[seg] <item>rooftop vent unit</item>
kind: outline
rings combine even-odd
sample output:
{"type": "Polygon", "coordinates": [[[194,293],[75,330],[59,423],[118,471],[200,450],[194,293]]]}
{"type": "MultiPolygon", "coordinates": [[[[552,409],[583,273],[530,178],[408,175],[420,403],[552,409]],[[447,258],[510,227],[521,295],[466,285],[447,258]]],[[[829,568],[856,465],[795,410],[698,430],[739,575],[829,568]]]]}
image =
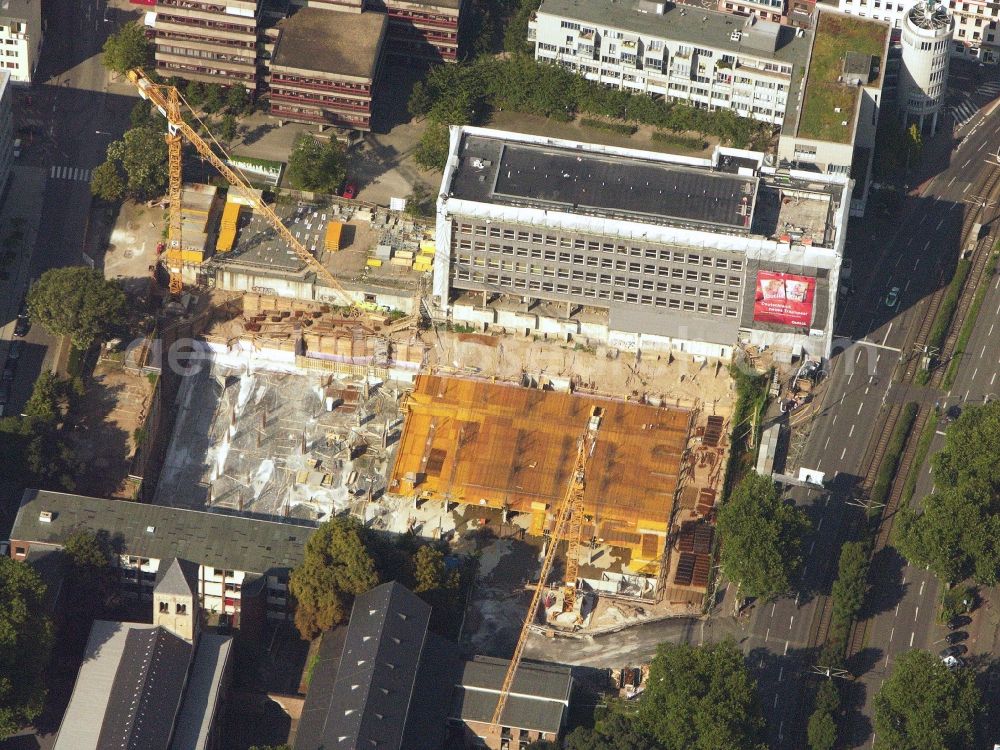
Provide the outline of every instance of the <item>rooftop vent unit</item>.
{"type": "Polygon", "coordinates": [[[51,523],[54,517],[51,511],[44,510],[39,513],[39,521],[42,523],[51,523]]]}
{"type": "Polygon", "coordinates": [[[146,533],[149,534],[153,534],[155,531],[155,526],[149,524],[146,528],[146,533]]]}
{"type": "Polygon", "coordinates": [[[739,30],[733,30],[730,36],[730,41],[736,42],[740,42],[743,33],[739,30]]]}

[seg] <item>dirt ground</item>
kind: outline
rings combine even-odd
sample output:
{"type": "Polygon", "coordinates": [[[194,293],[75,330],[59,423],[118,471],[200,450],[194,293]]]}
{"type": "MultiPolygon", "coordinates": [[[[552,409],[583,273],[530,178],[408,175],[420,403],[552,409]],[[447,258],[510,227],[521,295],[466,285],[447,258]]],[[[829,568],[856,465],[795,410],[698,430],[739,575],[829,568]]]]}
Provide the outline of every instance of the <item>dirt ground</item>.
{"type": "Polygon", "coordinates": [[[156,247],[163,239],[163,229],[166,224],[165,209],[158,206],[149,207],[145,204],[128,201],[122,205],[114,227],[111,231],[109,244],[105,251],[103,264],[106,278],[120,280],[131,294],[141,294],[148,286],[149,266],[156,263],[156,247]]]}
{"type": "Polygon", "coordinates": [[[76,424],[71,436],[76,456],[85,468],[78,478],[78,491],[100,497],[118,497],[123,490],[122,485],[128,474],[131,459],[134,453],[136,431],[144,424],[153,390],[153,382],[145,374],[128,372],[116,362],[100,361],[96,367],[92,378],[87,381],[86,394],[80,401],[76,424]]]}
{"type": "Polygon", "coordinates": [[[422,334],[432,346],[429,365],[439,371],[493,377],[503,381],[520,382],[526,373],[540,381],[546,378],[575,379],[579,389],[620,398],[648,397],[681,406],[701,405],[727,412],[734,396],[733,385],[726,366],[714,360],[695,362],[685,357],[675,358],[664,353],[637,355],[601,346],[593,349],[576,344],[530,337],[458,333],[440,330],[422,334]]]}

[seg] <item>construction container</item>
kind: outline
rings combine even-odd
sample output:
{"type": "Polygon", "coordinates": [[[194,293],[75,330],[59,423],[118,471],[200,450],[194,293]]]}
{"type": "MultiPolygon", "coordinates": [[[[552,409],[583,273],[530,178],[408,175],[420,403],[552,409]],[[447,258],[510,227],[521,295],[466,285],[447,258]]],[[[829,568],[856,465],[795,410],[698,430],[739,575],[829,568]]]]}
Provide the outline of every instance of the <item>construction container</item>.
{"type": "Polygon", "coordinates": [[[341,244],[341,239],[343,222],[334,220],[328,223],[325,236],[324,247],[327,251],[334,252],[339,251],[341,244]]]}
{"type": "Polygon", "coordinates": [[[390,262],[392,265],[405,267],[409,268],[411,265],[411,259],[410,259],[397,256],[390,259],[390,262]]]}
{"type": "Polygon", "coordinates": [[[420,252],[429,255],[434,256],[436,249],[436,245],[434,240],[425,240],[420,240],[419,246],[420,252]]]}
{"type": "Polygon", "coordinates": [[[407,250],[397,250],[394,254],[393,258],[401,258],[411,260],[415,257],[413,251],[407,250]]]}
{"type": "Polygon", "coordinates": [[[216,247],[216,252],[227,252],[231,251],[235,240],[241,206],[237,203],[227,201],[225,206],[220,224],[220,232],[217,240],[216,247]]]}
{"type": "Polygon", "coordinates": [[[383,261],[378,258],[368,258],[366,261],[366,265],[373,268],[377,268],[383,266],[383,261]]]}

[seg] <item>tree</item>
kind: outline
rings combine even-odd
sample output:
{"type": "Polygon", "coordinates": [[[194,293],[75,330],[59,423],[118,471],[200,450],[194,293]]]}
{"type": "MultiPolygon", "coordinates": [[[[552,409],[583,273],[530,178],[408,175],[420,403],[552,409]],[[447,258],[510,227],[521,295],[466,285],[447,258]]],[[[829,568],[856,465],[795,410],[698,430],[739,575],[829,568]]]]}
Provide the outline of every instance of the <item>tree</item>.
{"type": "Polygon", "coordinates": [[[218,126],[214,132],[219,141],[225,144],[228,144],[235,140],[237,133],[237,125],[236,118],[231,114],[225,114],[222,118],[218,126]]]}
{"type": "Polygon", "coordinates": [[[291,185],[296,189],[334,194],[346,178],[346,166],[343,146],[334,140],[322,142],[304,132],[298,136],[288,162],[288,177],[291,185]]]}
{"type": "Polygon", "coordinates": [[[763,748],[762,735],[764,724],[754,681],[745,664],[743,654],[731,640],[716,644],[696,647],[685,644],[661,644],[651,664],[646,688],[639,703],[639,722],[662,750],[715,750],[719,748],[763,748]]]}
{"type": "Polygon", "coordinates": [[[76,616],[89,619],[101,613],[104,608],[112,603],[117,589],[117,574],[113,564],[113,552],[111,543],[106,534],[80,529],[70,534],[63,545],[63,550],[69,562],[69,572],[70,594],[76,616]]]}
{"type": "Polygon", "coordinates": [[[746,597],[770,598],[789,591],[802,562],[800,551],[802,536],[809,530],[809,520],[803,511],[782,500],[773,481],[769,478],[751,472],[736,487],[718,514],[718,528],[721,539],[720,565],[727,577],[738,584],[741,594],[746,597]]]}
{"type": "Polygon", "coordinates": [[[415,583],[414,592],[419,593],[441,588],[445,583],[445,566],[443,552],[430,545],[424,545],[419,548],[414,556],[414,577],[415,583]]]}
{"type": "Polygon", "coordinates": [[[105,337],[124,324],[126,313],[126,298],[121,286],[115,281],[106,280],[99,271],[84,267],[64,267],[47,270],[32,286],[28,294],[28,305],[31,315],[53,334],[69,336],[76,347],[85,351],[95,341],[105,337]]]}
{"type": "Polygon", "coordinates": [[[204,97],[202,101],[202,109],[206,112],[213,113],[219,110],[223,105],[224,100],[222,86],[217,83],[210,83],[205,86],[204,91],[204,97]]]}
{"type": "Polygon", "coordinates": [[[52,627],[44,609],[45,586],[32,567],[5,556],[0,558],[0,739],[7,738],[40,714],[44,699],[43,671],[48,663],[52,644],[52,627]]]}
{"type": "Polygon", "coordinates": [[[347,516],[337,516],[320,526],[307,542],[303,561],[290,575],[290,590],[297,602],[295,622],[302,638],[310,639],[348,618],[350,605],[355,595],[365,592],[380,583],[375,562],[365,545],[368,533],[357,519],[347,516]]]}
{"type": "Polygon", "coordinates": [[[981,406],[968,406],[956,421],[949,426],[946,432],[944,448],[932,458],[935,482],[940,486],[959,486],[974,481],[981,481],[993,493],[1000,493],[1000,401],[993,400],[981,406]]]}
{"type": "Polygon", "coordinates": [[[90,188],[92,195],[109,202],[119,201],[124,195],[127,186],[116,165],[113,161],[107,160],[92,171],[90,188]]]}
{"type": "Polygon", "coordinates": [[[147,126],[126,130],[122,140],[112,142],[108,148],[108,160],[116,164],[123,170],[127,180],[127,191],[129,196],[137,200],[146,200],[163,194],[167,183],[167,146],[161,130],[147,126]]]}
{"type": "Polygon", "coordinates": [[[976,746],[976,719],[983,709],[982,698],[976,685],[974,671],[965,669],[950,669],[931,653],[914,649],[898,656],[894,669],[874,698],[875,750],[958,750],[976,746]]]}
{"type": "Polygon", "coordinates": [[[414,159],[421,168],[432,170],[442,170],[447,160],[449,149],[449,131],[447,126],[433,121],[428,124],[414,152],[414,159]]]}
{"type": "Polygon", "coordinates": [[[184,89],[184,97],[190,106],[195,107],[199,107],[205,99],[205,87],[200,81],[189,81],[184,89]]]}
{"type": "Polygon", "coordinates": [[[840,697],[838,688],[831,678],[822,682],[818,689],[814,704],[814,710],[809,719],[807,727],[807,737],[811,750],[832,750],[836,743],[837,737],[837,729],[835,715],[840,709],[840,697]]]}
{"type": "Polygon", "coordinates": [[[250,105],[250,99],[246,87],[241,83],[236,83],[229,87],[226,93],[225,102],[225,106],[229,113],[235,116],[242,115],[246,113],[250,105]]]}
{"type": "Polygon", "coordinates": [[[862,542],[847,542],[842,546],[838,566],[838,575],[832,586],[831,593],[832,609],[831,626],[837,637],[846,640],[852,622],[862,607],[867,590],[868,556],[868,546],[862,542]]]}
{"type": "Polygon", "coordinates": [[[633,715],[627,715],[614,704],[610,704],[607,716],[595,722],[594,728],[578,727],[565,738],[565,750],[658,750],[658,746],[643,730],[637,718],[633,715]]]}
{"type": "Polygon", "coordinates": [[[65,395],[65,383],[58,378],[51,370],[44,370],[39,375],[34,384],[32,393],[24,407],[24,415],[48,422],[55,423],[60,415],[61,408],[65,395]]]}
{"type": "Polygon", "coordinates": [[[151,56],[151,46],[149,41],[146,37],[144,28],[136,22],[125,24],[117,33],[108,36],[103,47],[103,65],[118,74],[123,74],[130,69],[146,66],[151,56]]]}
{"type": "Polygon", "coordinates": [[[906,140],[907,166],[913,162],[919,161],[922,153],[923,144],[921,131],[915,122],[907,129],[906,140]]]}

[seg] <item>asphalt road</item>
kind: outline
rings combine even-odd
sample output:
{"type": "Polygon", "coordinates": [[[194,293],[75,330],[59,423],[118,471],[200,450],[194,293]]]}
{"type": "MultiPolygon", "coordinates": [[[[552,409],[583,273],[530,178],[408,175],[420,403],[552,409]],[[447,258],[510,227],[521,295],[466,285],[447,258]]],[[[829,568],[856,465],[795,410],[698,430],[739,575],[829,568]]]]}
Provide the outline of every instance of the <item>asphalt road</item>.
{"type": "MultiPolygon", "coordinates": [[[[28,267],[10,297],[20,301],[31,281],[50,268],[83,264],[82,248],[91,204],[89,172],[104,160],[108,144],[124,132],[135,99],[123,85],[109,85],[109,77],[98,56],[108,32],[135,14],[113,9],[105,22],[105,3],[92,0],[52,0],[45,7],[47,30],[35,83],[28,88],[15,88],[15,127],[21,132],[22,154],[18,166],[37,169],[45,180],[40,202],[31,208],[40,213],[39,227],[28,267]]],[[[55,340],[40,326],[34,325],[26,337],[7,413],[19,413],[39,373],[53,363],[55,340]]]]}
{"type": "MultiPolygon", "coordinates": [[[[909,356],[930,295],[945,282],[958,254],[963,212],[977,199],[975,186],[1000,142],[996,130],[1000,115],[993,113],[951,154],[936,176],[905,201],[899,217],[852,223],[846,254],[853,259],[855,294],[844,302],[837,332],[842,349],[830,360],[823,396],[806,411],[793,415],[798,433],[807,435],[796,465],[825,472],[827,487],[822,490],[793,489],[788,495],[809,514],[814,530],[805,543],[806,557],[800,595],[755,607],[749,618],[735,620],[729,612],[717,612],[707,624],[686,619],[655,623],[583,641],[553,641],[533,636],[526,650],[526,656],[588,666],[613,667],[649,662],[659,641],[700,643],[730,637],[742,644],[758,674],[760,695],[768,722],[770,747],[805,747],[804,726],[808,713],[806,681],[817,679],[808,668],[814,657],[808,643],[817,609],[814,592],[827,591],[836,571],[841,526],[855,509],[848,506],[862,477],[874,428],[885,403],[938,398],[932,390],[892,384],[892,374],[901,357],[909,356]],[[888,292],[897,287],[898,304],[887,306],[888,292]]],[[[942,634],[933,623],[936,585],[928,572],[911,570],[897,559],[895,571],[873,595],[875,621],[871,640],[854,669],[867,672],[851,695],[857,706],[847,728],[851,746],[865,746],[872,736],[867,704],[896,654],[909,648],[931,647],[942,634]]],[[[985,359],[1000,352],[1000,290],[982,308],[996,312],[997,326],[973,337],[970,357],[986,346],[976,383],[989,383],[998,367],[986,367],[985,359]]],[[[970,362],[964,364],[954,392],[968,375],[970,362]]]]}

